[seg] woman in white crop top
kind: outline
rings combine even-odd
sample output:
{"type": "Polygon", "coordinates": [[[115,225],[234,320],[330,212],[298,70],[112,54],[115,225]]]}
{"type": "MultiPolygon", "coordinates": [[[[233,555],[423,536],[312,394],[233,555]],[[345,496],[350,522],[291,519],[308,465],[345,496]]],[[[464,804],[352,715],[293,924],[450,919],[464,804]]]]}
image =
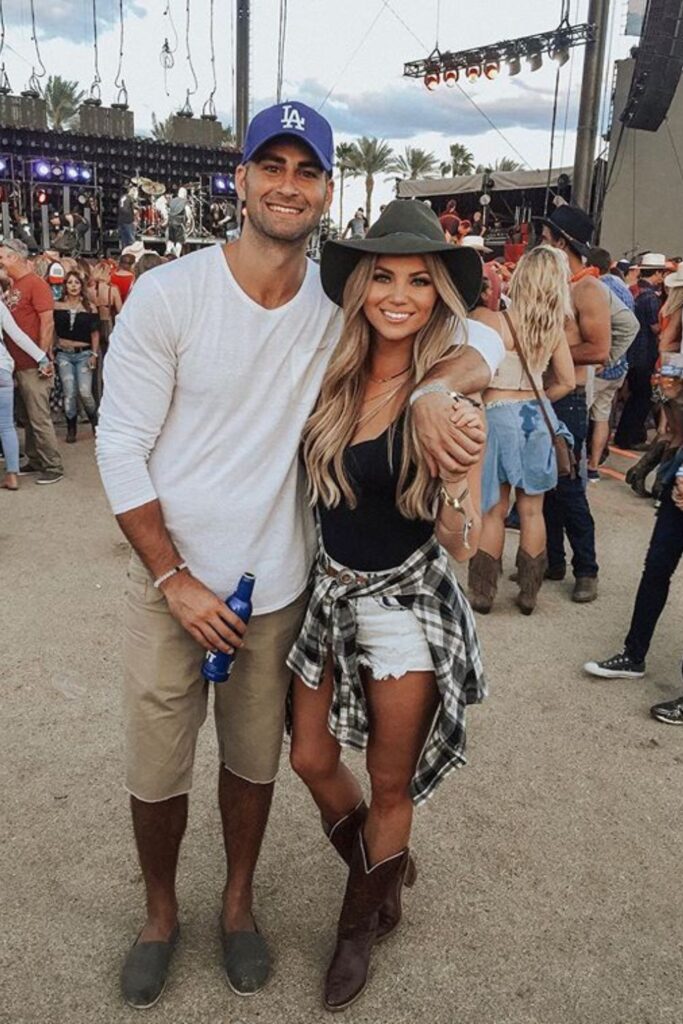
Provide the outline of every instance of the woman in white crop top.
{"type": "Polygon", "coordinates": [[[564,329],[568,318],[572,316],[566,257],[561,251],[542,245],[527,253],[517,265],[510,287],[511,309],[506,314],[479,308],[470,315],[497,330],[502,336],[507,353],[484,396],[487,413],[488,436],[482,483],[483,524],[479,551],[468,566],[471,606],[485,614],[491,609],[495,597],[505,539],[505,522],[513,486],[521,523],[519,551],[517,557],[519,592],[517,604],[525,615],[533,611],[546,567],[546,540],[542,497],[558,483],[554,445],[534,391],[534,384],[556,432],[567,431],[556,418],[551,405],[575,387],[574,367],[564,329]],[[544,393],[543,374],[550,365],[553,382],[544,393]],[[516,347],[520,347],[532,379],[526,373],[516,347]]]}

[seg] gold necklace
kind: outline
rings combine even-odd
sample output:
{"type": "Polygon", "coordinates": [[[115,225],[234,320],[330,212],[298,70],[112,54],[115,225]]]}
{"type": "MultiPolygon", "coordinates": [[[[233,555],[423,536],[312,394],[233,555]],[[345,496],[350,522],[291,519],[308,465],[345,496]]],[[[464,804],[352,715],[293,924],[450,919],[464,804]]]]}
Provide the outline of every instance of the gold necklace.
{"type": "Polygon", "coordinates": [[[405,384],[400,384],[376,397],[383,398],[381,402],[368,410],[359,417],[357,422],[357,426],[370,420],[376,416],[381,410],[387,407],[403,388],[405,384]]]}
{"type": "Polygon", "coordinates": [[[403,375],[408,372],[411,368],[412,363],[408,365],[408,366],[401,371],[395,374],[385,377],[375,377],[371,374],[369,374],[369,378],[372,382],[381,384],[389,382],[403,375]]]}

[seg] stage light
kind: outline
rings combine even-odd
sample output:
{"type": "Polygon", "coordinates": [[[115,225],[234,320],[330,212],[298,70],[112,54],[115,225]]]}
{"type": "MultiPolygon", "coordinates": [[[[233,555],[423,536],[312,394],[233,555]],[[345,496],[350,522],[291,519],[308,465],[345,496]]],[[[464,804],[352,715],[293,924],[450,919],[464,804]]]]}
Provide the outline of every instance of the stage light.
{"type": "Polygon", "coordinates": [[[498,60],[488,60],[484,66],[484,74],[487,79],[492,80],[498,77],[500,70],[500,64],[498,60]]]}
{"type": "Polygon", "coordinates": [[[557,62],[560,67],[564,66],[569,60],[569,50],[566,44],[560,44],[551,51],[551,58],[557,62]]]}
{"type": "Polygon", "coordinates": [[[38,189],[36,193],[36,199],[38,204],[43,205],[47,203],[48,199],[47,192],[43,189],[38,189]]]}
{"type": "Polygon", "coordinates": [[[439,86],[440,82],[440,76],[438,72],[434,73],[430,72],[425,76],[424,81],[425,86],[429,91],[433,91],[439,86]]]}
{"type": "Polygon", "coordinates": [[[227,191],[227,183],[225,179],[219,175],[214,178],[214,184],[215,190],[223,192],[227,191]]]}
{"type": "Polygon", "coordinates": [[[509,70],[510,77],[520,74],[521,70],[521,61],[519,56],[516,55],[509,58],[506,63],[509,70]]]}
{"type": "Polygon", "coordinates": [[[54,164],[52,167],[52,173],[53,177],[58,178],[63,177],[64,173],[64,167],[60,164],[54,164]]]}
{"type": "Polygon", "coordinates": [[[66,175],[69,180],[76,180],[78,177],[78,170],[74,165],[69,165],[66,169],[66,175]]]}
{"type": "Polygon", "coordinates": [[[35,172],[37,176],[45,178],[50,175],[50,166],[44,161],[38,161],[35,165],[35,172]]]}
{"type": "Polygon", "coordinates": [[[444,81],[447,87],[451,88],[455,87],[458,82],[459,78],[459,71],[456,69],[448,69],[444,74],[444,81]]]}
{"type": "Polygon", "coordinates": [[[543,58],[540,51],[536,51],[528,54],[527,59],[529,65],[529,69],[533,72],[539,70],[543,64],[543,58]]]}
{"type": "Polygon", "coordinates": [[[5,159],[0,158],[0,173],[3,173],[7,168],[7,163],[5,159]]]}
{"type": "Polygon", "coordinates": [[[473,84],[480,78],[482,69],[480,65],[473,65],[467,68],[466,76],[468,81],[473,84]]]}
{"type": "Polygon", "coordinates": [[[92,177],[92,173],[90,169],[85,167],[80,169],[80,176],[81,180],[86,181],[90,181],[92,177]]]}

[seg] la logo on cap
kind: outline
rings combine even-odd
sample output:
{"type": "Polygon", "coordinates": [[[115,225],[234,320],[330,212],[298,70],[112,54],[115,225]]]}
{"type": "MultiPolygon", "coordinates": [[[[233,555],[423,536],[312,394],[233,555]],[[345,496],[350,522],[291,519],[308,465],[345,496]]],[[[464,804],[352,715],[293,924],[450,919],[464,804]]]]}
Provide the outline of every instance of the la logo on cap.
{"type": "Polygon", "coordinates": [[[281,119],[281,123],[283,127],[289,130],[295,129],[303,132],[305,129],[306,119],[303,117],[298,109],[290,104],[285,104],[283,107],[283,115],[281,119]]]}

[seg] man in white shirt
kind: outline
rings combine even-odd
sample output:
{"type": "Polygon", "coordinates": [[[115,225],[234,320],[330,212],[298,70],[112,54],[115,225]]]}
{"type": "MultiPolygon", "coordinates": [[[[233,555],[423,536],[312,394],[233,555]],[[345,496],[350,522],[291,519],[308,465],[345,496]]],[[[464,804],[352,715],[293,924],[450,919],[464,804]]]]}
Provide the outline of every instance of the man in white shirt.
{"type": "MultiPolygon", "coordinates": [[[[281,104],[261,112],[250,123],[236,183],[248,215],[240,240],[224,248],[213,246],[141,277],[117,322],[107,360],[97,448],[100,471],[112,508],[134,551],[129,572],[124,648],[127,773],[135,836],[147,894],[147,920],[124,964],[122,986],[126,1002],[137,1007],[151,1006],[161,996],[178,933],[175,873],[186,821],[196,738],[206,713],[208,688],[199,671],[205,650],[238,651],[229,683],[216,686],[214,707],[220,754],[219,797],[228,867],[221,922],[224,966],[229,984],[237,994],[250,995],[266,984],[269,953],[252,915],[252,885],[278,766],[289,677],[284,660],[298,632],[306,604],[306,585],[314,549],[313,525],[300,475],[298,444],[340,329],[340,311],[323,294],[318,269],[305,256],[307,239],[332,201],[333,139],[328,122],[304,104],[281,104]],[[223,602],[246,570],[255,574],[254,611],[248,630],[223,602]]],[[[448,474],[477,460],[485,439],[480,423],[471,424],[472,407],[454,404],[449,392],[483,390],[503,355],[503,345],[494,331],[474,337],[460,358],[444,364],[432,386],[413,406],[415,422],[432,467],[448,474]]]]}

